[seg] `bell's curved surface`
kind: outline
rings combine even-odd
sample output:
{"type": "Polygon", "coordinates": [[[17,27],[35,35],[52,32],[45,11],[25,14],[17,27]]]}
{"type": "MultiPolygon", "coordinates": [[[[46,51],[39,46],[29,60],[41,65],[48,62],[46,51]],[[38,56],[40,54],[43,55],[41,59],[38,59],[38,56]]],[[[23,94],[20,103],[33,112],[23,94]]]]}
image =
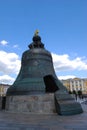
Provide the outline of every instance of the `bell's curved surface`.
{"type": "Polygon", "coordinates": [[[54,92],[59,89],[55,82],[55,80],[58,80],[54,70],[52,59],[52,57],[49,51],[48,51],[44,48],[44,44],[41,41],[41,37],[37,35],[36,34],[33,38],[33,41],[29,46],[30,49],[24,52],[22,56],[21,64],[21,68],[19,73],[15,81],[12,86],[8,89],[7,94],[8,95],[27,95],[31,93],[41,93],[50,92],[54,92]]]}

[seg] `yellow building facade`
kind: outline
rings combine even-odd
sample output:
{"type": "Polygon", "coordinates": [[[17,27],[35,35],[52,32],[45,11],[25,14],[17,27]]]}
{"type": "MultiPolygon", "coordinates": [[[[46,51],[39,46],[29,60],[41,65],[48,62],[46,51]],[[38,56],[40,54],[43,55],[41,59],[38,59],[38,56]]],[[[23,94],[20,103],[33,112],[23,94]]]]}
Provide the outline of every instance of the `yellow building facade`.
{"type": "Polygon", "coordinates": [[[77,91],[81,90],[83,94],[87,94],[87,78],[82,78],[84,79],[79,78],[75,78],[73,79],[61,80],[61,82],[62,82],[65,87],[66,85],[66,87],[68,90],[69,91],[73,92],[73,90],[77,91]]]}
{"type": "Polygon", "coordinates": [[[0,84],[0,96],[6,96],[7,89],[11,86],[7,84],[8,85],[4,84],[0,84]]]}

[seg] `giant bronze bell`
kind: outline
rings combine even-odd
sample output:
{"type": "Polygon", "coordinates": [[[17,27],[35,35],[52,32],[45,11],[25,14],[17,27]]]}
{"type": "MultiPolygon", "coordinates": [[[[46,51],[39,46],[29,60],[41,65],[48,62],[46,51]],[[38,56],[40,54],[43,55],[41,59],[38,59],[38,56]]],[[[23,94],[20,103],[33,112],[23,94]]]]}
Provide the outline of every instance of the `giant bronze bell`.
{"type": "Polygon", "coordinates": [[[59,89],[55,82],[55,80],[58,80],[54,70],[52,59],[52,57],[49,51],[48,51],[44,48],[44,44],[41,41],[41,37],[36,34],[38,32],[36,32],[33,38],[33,41],[29,46],[30,49],[24,52],[22,56],[21,67],[19,74],[13,85],[8,89],[7,94],[8,95],[29,95],[31,93],[41,93],[50,92],[54,92],[59,89]]]}
{"type": "Polygon", "coordinates": [[[61,115],[69,115],[78,114],[82,112],[82,109],[80,104],[74,100],[68,92],[66,88],[58,79],[55,73],[53,65],[51,53],[44,48],[44,44],[41,42],[41,38],[42,37],[38,36],[38,31],[36,31],[34,37],[33,36],[33,41],[29,46],[29,50],[25,51],[22,56],[21,64],[21,68],[19,73],[15,81],[11,87],[7,90],[7,96],[26,95],[37,94],[54,93],[54,97],[56,109],[57,113],[61,115]]]}

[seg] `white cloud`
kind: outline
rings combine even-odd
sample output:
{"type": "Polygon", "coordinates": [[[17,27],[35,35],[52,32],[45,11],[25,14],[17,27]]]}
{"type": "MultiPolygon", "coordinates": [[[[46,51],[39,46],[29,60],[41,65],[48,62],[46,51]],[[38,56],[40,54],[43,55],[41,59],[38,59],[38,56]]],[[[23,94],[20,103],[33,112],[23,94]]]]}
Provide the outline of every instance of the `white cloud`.
{"type": "Polygon", "coordinates": [[[75,59],[71,60],[68,54],[60,55],[59,55],[52,53],[53,61],[55,70],[57,71],[55,72],[62,71],[66,71],[79,70],[77,71],[82,70],[87,70],[87,60],[84,59],[80,57],[76,57],[75,59]]]}
{"type": "Polygon", "coordinates": [[[0,51],[0,72],[2,72],[4,74],[13,74],[11,73],[17,74],[19,71],[20,67],[20,63],[19,56],[15,53],[8,53],[4,51],[0,51]]]}
{"type": "Polygon", "coordinates": [[[65,76],[58,76],[58,77],[61,81],[63,79],[64,80],[68,79],[72,79],[76,77],[77,76],[71,75],[67,75],[65,76]]]}
{"type": "Polygon", "coordinates": [[[7,84],[12,84],[13,83],[15,79],[11,77],[8,75],[2,75],[4,76],[0,76],[0,83],[7,84]]]}
{"type": "Polygon", "coordinates": [[[0,40],[0,44],[3,45],[7,45],[9,43],[5,40],[2,40],[1,42],[0,40]]]}
{"type": "Polygon", "coordinates": [[[16,44],[12,46],[14,47],[12,48],[18,48],[18,45],[16,44]]]}

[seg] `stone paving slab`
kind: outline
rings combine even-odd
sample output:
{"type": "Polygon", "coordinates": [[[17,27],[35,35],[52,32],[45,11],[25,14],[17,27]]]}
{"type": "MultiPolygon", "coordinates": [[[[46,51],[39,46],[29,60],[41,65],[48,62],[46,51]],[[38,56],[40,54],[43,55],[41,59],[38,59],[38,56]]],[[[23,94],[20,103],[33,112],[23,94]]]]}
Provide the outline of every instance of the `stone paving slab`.
{"type": "Polygon", "coordinates": [[[56,114],[34,114],[20,113],[16,113],[4,111],[0,111],[0,130],[87,130],[87,104],[82,104],[82,105],[84,112],[81,114],[70,116],[60,116],[56,114]]]}

